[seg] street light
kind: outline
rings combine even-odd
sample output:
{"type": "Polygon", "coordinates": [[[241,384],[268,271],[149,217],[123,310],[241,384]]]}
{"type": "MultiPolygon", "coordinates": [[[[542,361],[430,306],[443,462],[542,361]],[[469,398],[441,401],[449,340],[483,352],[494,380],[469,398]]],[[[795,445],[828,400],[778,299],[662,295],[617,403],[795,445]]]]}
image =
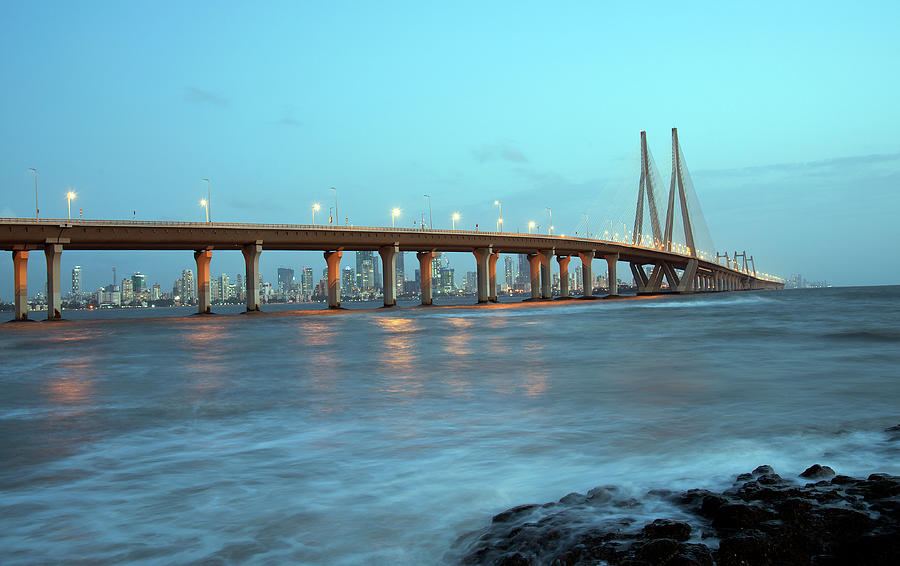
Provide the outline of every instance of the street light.
{"type": "Polygon", "coordinates": [[[69,190],[66,195],[68,206],[68,218],[71,219],[71,200],[73,200],[77,196],[75,192],[69,190]]]}
{"type": "Polygon", "coordinates": [[[209,212],[208,201],[205,199],[201,199],[200,204],[205,210],[206,214],[206,220],[208,224],[209,222],[209,212]]]}
{"type": "Polygon", "coordinates": [[[209,223],[211,214],[210,207],[211,209],[210,188],[210,180],[207,178],[201,179],[207,182],[208,195],[206,201],[207,222],[209,223]]]}
{"type": "Polygon", "coordinates": [[[319,203],[314,203],[312,206],[312,225],[316,225],[315,217],[315,213],[321,209],[319,208],[321,208],[319,203]]]}
{"type": "Polygon", "coordinates": [[[35,187],[35,218],[38,219],[39,215],[38,203],[37,184],[37,176],[36,169],[34,168],[28,168],[34,173],[35,187]]]}
{"type": "Polygon", "coordinates": [[[395,225],[395,219],[400,213],[401,212],[399,208],[393,208],[391,212],[392,224],[392,229],[395,225]]]}
{"type": "Polygon", "coordinates": [[[549,216],[549,223],[548,234],[552,234],[553,229],[552,220],[552,211],[550,207],[545,207],[548,212],[549,216]]]}
{"type": "Polygon", "coordinates": [[[500,201],[495,199],[494,204],[496,206],[498,206],[498,211],[497,230],[498,232],[502,232],[502,205],[500,201]]]}
{"type": "Polygon", "coordinates": [[[460,219],[460,213],[456,212],[452,214],[452,229],[455,230],[455,222],[460,219]]]}
{"type": "Polygon", "coordinates": [[[431,199],[430,195],[426,194],[422,195],[427,199],[427,204],[429,215],[429,229],[433,229],[433,221],[431,203],[431,199]]]}
{"type": "Polygon", "coordinates": [[[529,221],[528,225],[529,233],[529,234],[533,232],[531,231],[535,228],[536,224],[534,221],[529,221]]]}
{"type": "Polygon", "coordinates": [[[334,187],[330,187],[330,190],[334,191],[334,197],[335,201],[334,212],[335,224],[339,224],[338,200],[337,197],[337,189],[334,187]]]}

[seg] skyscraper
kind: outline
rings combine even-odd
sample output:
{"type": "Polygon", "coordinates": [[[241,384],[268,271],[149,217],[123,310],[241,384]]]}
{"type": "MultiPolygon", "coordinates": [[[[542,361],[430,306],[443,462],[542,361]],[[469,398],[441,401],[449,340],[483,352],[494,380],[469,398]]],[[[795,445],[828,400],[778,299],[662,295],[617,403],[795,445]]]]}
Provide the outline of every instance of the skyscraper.
{"type": "Polygon", "coordinates": [[[301,294],[305,300],[310,300],[313,294],[314,289],[313,274],[313,269],[310,267],[303,267],[301,274],[301,294]]]}
{"type": "Polygon", "coordinates": [[[369,250],[356,251],[356,271],[357,285],[361,291],[371,291],[376,289],[376,262],[373,251],[369,250]]]}
{"type": "Polygon", "coordinates": [[[294,280],[294,270],[290,268],[279,267],[277,270],[277,283],[279,291],[282,295],[287,295],[293,286],[294,280]]]}
{"type": "Polygon", "coordinates": [[[81,266],[75,265],[72,270],[72,294],[78,296],[81,292],[81,266]]]}
{"type": "Polygon", "coordinates": [[[504,257],[504,281],[505,285],[503,285],[507,291],[515,287],[515,278],[514,261],[512,257],[508,255],[504,257]]]}
{"type": "Polygon", "coordinates": [[[146,289],[146,277],[139,272],[137,272],[131,277],[132,289],[135,296],[139,294],[146,289]]]}
{"type": "Polygon", "coordinates": [[[400,251],[397,255],[396,262],[396,295],[401,295],[404,290],[405,273],[404,260],[404,252],[400,251]]]}
{"type": "Polygon", "coordinates": [[[196,303],[197,298],[193,272],[190,268],[182,271],[182,304],[192,304],[196,303]]]}

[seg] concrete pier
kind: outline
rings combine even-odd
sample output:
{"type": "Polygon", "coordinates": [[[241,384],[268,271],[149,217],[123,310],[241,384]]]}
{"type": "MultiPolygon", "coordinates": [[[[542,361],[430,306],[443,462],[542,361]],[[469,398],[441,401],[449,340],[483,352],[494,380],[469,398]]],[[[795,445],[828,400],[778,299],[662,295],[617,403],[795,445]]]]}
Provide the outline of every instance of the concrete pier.
{"type": "Polygon", "coordinates": [[[572,256],[565,255],[567,256],[557,255],[557,261],[559,265],[560,291],[560,298],[569,298],[569,271],[568,266],[572,256]]]}
{"type": "Polygon", "coordinates": [[[379,248],[378,252],[382,260],[383,288],[383,301],[385,307],[396,306],[396,260],[399,249],[397,244],[392,245],[379,248]]]}
{"type": "Polygon", "coordinates": [[[496,271],[496,265],[499,258],[499,253],[491,253],[488,259],[488,267],[489,283],[488,300],[491,302],[498,302],[498,295],[496,271]]]}
{"type": "Polygon", "coordinates": [[[582,275],[583,297],[585,299],[593,297],[593,285],[592,264],[595,254],[594,252],[584,252],[578,254],[582,264],[582,275]]]}
{"type": "Polygon", "coordinates": [[[56,320],[61,319],[61,294],[60,271],[60,263],[63,246],[63,244],[46,244],[44,248],[47,265],[47,320],[56,320]]]}
{"type": "Polygon", "coordinates": [[[260,311],[259,300],[259,260],[262,250],[261,242],[256,243],[243,246],[242,251],[245,261],[246,308],[246,312],[255,312],[260,311]]]}
{"type": "Polygon", "coordinates": [[[539,253],[541,260],[541,297],[544,299],[552,299],[552,281],[551,276],[552,258],[554,254],[554,250],[544,250],[539,253]]]}
{"type": "Polygon", "coordinates": [[[420,267],[420,283],[421,305],[433,305],[432,280],[432,264],[434,257],[434,251],[416,252],[420,267]]]}
{"type": "Polygon", "coordinates": [[[536,300],[541,298],[541,258],[539,254],[535,253],[526,255],[529,261],[530,273],[531,299],[536,300]]]}
{"type": "Polygon", "coordinates": [[[197,286],[198,310],[198,314],[211,314],[210,275],[210,263],[212,254],[211,250],[198,250],[194,252],[197,268],[197,276],[196,280],[197,286]]]}
{"type": "Polygon", "coordinates": [[[12,252],[12,257],[14,265],[14,309],[15,315],[14,320],[28,320],[27,281],[27,263],[29,252],[24,250],[16,250],[12,252]]]}
{"type": "Polygon", "coordinates": [[[477,285],[477,303],[485,303],[489,301],[489,257],[492,253],[490,248],[476,248],[473,252],[476,259],[477,285]]]}
{"type": "Polygon", "coordinates": [[[341,300],[340,288],[341,284],[340,279],[340,262],[342,255],[342,250],[324,252],[324,256],[327,266],[327,289],[328,307],[332,309],[340,308],[340,298],[341,300]]]}
{"type": "Polygon", "coordinates": [[[607,254],[603,256],[607,263],[608,281],[608,295],[613,297],[618,296],[617,277],[617,263],[619,259],[619,254],[607,254]]]}

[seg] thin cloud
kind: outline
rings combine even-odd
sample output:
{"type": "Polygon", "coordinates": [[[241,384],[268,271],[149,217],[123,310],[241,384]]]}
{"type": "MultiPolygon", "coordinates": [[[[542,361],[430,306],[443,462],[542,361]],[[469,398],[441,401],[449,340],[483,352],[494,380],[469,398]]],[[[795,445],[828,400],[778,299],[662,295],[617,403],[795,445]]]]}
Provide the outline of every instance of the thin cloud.
{"type": "Polygon", "coordinates": [[[500,144],[486,145],[472,151],[473,156],[479,163],[483,163],[491,161],[506,161],[516,163],[528,163],[529,160],[527,156],[510,142],[505,142],[500,144]]]}
{"type": "Polygon", "coordinates": [[[276,125],[284,126],[286,127],[297,128],[302,127],[303,123],[297,120],[290,117],[283,117],[273,122],[276,125]]]}
{"type": "Polygon", "coordinates": [[[198,104],[206,104],[225,107],[230,105],[230,101],[227,99],[212,92],[192,86],[186,87],[185,96],[185,100],[191,103],[198,104]]]}

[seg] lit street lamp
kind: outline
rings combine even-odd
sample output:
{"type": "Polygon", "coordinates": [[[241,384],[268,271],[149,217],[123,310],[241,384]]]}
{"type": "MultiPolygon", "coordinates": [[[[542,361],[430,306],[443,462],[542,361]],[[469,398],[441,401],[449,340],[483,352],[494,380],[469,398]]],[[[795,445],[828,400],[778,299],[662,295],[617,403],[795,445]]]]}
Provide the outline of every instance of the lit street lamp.
{"type": "Polygon", "coordinates": [[[496,206],[498,206],[498,210],[497,229],[498,232],[502,232],[502,205],[500,201],[495,199],[494,204],[496,206]]]}
{"type": "Polygon", "coordinates": [[[205,210],[207,223],[209,223],[209,214],[208,201],[205,199],[201,199],[200,204],[205,210]]]}
{"type": "Polygon", "coordinates": [[[550,207],[545,207],[548,212],[549,216],[549,223],[548,234],[552,234],[553,229],[552,220],[552,211],[550,207]]]}
{"type": "Polygon", "coordinates": [[[68,218],[71,219],[71,201],[77,196],[76,193],[70,190],[71,191],[68,191],[66,195],[68,207],[68,218]]]}
{"type": "Polygon", "coordinates": [[[399,208],[393,208],[391,212],[392,226],[393,229],[395,225],[395,219],[400,213],[401,212],[399,208]]]}
{"type": "Polygon", "coordinates": [[[312,206],[312,225],[316,225],[315,217],[315,213],[321,208],[319,204],[320,203],[314,203],[312,206]]]}
{"type": "Polygon", "coordinates": [[[536,224],[534,221],[529,221],[528,225],[529,233],[529,234],[533,232],[531,231],[535,228],[536,224]]]}
{"type": "Polygon", "coordinates": [[[211,214],[210,210],[211,206],[210,191],[210,181],[208,178],[204,178],[203,181],[206,181],[207,184],[208,194],[206,201],[206,205],[207,221],[209,224],[211,214]]]}
{"type": "Polygon", "coordinates": [[[35,218],[37,219],[39,216],[38,202],[37,183],[37,176],[36,169],[34,168],[28,168],[34,173],[35,187],[35,218]]]}
{"type": "Polygon", "coordinates": [[[455,230],[455,222],[460,219],[460,213],[456,212],[452,214],[452,229],[455,230]]]}

